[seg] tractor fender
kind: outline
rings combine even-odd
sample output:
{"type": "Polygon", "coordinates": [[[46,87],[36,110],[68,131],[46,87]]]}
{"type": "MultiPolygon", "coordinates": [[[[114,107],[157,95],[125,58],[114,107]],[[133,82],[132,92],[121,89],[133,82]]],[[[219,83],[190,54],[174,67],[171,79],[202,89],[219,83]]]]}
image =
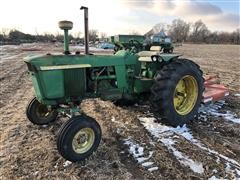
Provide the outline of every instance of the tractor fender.
{"type": "Polygon", "coordinates": [[[183,55],[179,54],[171,54],[163,53],[165,54],[153,55],[151,57],[152,61],[153,61],[163,62],[161,61],[167,62],[175,59],[179,59],[177,58],[183,55]]]}

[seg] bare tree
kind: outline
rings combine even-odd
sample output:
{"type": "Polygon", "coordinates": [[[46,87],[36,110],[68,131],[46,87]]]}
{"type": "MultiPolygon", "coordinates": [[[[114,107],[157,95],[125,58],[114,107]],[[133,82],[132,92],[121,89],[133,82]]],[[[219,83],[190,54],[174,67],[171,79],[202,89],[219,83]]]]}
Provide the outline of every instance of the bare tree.
{"type": "Polygon", "coordinates": [[[232,35],[233,43],[236,44],[240,44],[240,28],[237,28],[239,29],[235,29],[237,30],[233,32],[232,35]]]}
{"type": "Polygon", "coordinates": [[[107,34],[103,32],[102,33],[101,31],[100,36],[101,41],[106,41],[107,37],[107,34]]]}
{"type": "Polygon", "coordinates": [[[89,31],[89,41],[93,41],[93,42],[97,41],[98,35],[98,31],[94,29],[90,30],[89,31]]]}
{"type": "Polygon", "coordinates": [[[0,35],[0,42],[1,44],[4,40],[4,37],[1,33],[0,35]]]}
{"type": "Polygon", "coordinates": [[[182,42],[187,40],[189,34],[190,28],[190,24],[180,19],[176,19],[174,20],[173,20],[169,30],[169,36],[171,36],[174,41],[177,42],[182,42]]]}
{"type": "Polygon", "coordinates": [[[78,31],[79,32],[75,32],[73,35],[75,38],[80,39],[82,32],[78,31]]]}
{"type": "Polygon", "coordinates": [[[195,22],[192,27],[193,29],[191,36],[191,40],[194,42],[206,42],[207,40],[207,38],[210,33],[210,32],[205,24],[200,20],[199,20],[195,22]]]}

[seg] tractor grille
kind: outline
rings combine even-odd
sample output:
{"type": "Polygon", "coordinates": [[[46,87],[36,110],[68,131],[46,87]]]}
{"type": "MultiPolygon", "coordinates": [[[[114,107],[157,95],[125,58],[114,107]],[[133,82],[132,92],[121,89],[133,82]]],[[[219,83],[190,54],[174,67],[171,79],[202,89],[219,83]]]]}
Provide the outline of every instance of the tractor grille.
{"type": "Polygon", "coordinates": [[[64,73],[64,82],[65,92],[65,96],[72,97],[83,97],[85,93],[86,89],[86,78],[85,69],[81,68],[82,69],[73,69],[65,70],[64,73]]]}

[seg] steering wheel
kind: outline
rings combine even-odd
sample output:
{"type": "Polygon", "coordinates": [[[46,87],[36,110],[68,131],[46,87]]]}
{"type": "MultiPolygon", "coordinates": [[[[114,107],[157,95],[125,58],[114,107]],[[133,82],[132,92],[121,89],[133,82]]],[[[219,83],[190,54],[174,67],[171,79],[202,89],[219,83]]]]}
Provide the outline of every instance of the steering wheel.
{"type": "Polygon", "coordinates": [[[131,52],[135,53],[139,51],[139,50],[142,46],[142,45],[138,40],[132,39],[130,40],[129,41],[129,48],[131,52]]]}
{"type": "Polygon", "coordinates": [[[130,40],[129,41],[129,45],[132,46],[136,47],[137,48],[143,45],[137,40],[133,39],[132,39],[130,40]]]}

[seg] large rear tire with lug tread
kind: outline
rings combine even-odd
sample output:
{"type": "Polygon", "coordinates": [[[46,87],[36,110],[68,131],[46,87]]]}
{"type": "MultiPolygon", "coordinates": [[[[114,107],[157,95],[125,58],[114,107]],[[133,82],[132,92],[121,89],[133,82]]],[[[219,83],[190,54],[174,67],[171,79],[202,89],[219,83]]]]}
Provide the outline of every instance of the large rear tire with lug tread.
{"type": "Polygon", "coordinates": [[[197,114],[202,100],[202,96],[204,89],[204,84],[203,73],[200,68],[197,64],[190,60],[184,59],[178,59],[164,66],[155,77],[155,82],[151,88],[151,96],[150,100],[152,107],[153,111],[161,117],[164,122],[171,125],[175,127],[180,125],[180,126],[194,119],[197,114]]]}
{"type": "Polygon", "coordinates": [[[63,124],[59,132],[57,140],[57,148],[60,154],[66,159],[70,161],[75,162],[81,161],[85,159],[91,155],[98,147],[100,143],[102,134],[100,125],[92,118],[87,116],[85,114],[73,117],[66,122],[67,123],[63,124]]]}
{"type": "Polygon", "coordinates": [[[29,120],[34,124],[39,125],[46,125],[56,120],[58,114],[56,110],[49,110],[47,106],[43,104],[40,103],[35,96],[29,103],[26,110],[26,115],[29,120]]]}

